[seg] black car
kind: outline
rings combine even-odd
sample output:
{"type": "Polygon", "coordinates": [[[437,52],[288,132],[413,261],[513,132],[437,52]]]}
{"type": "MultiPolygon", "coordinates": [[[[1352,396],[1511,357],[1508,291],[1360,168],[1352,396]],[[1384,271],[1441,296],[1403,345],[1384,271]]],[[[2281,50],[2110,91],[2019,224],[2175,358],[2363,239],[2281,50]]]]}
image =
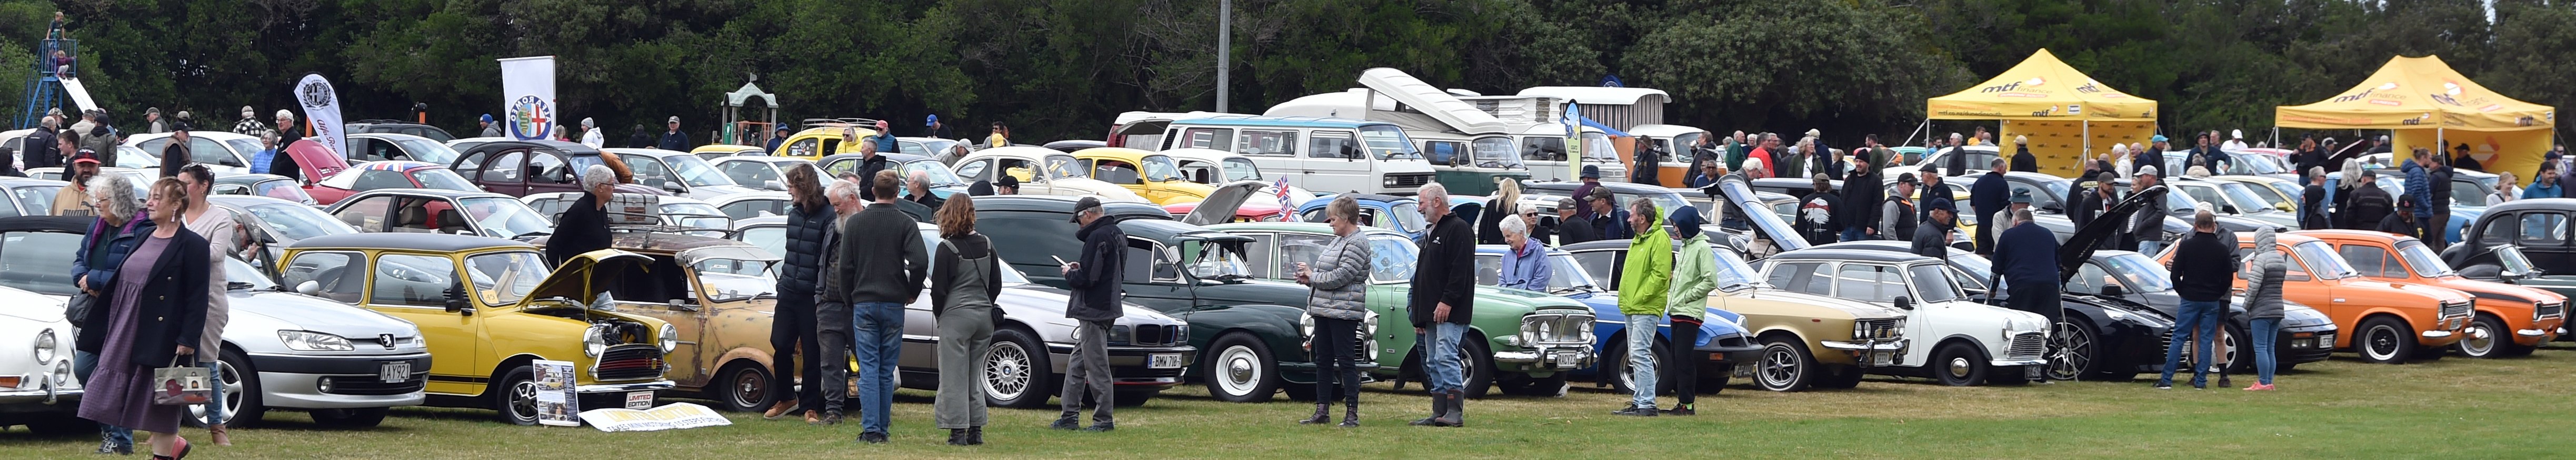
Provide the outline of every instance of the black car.
{"type": "MultiPolygon", "coordinates": [[[[1255,280],[1246,264],[1244,247],[1252,238],[1209,230],[1174,218],[1166,211],[1147,202],[1107,202],[1103,210],[1129,237],[1125,284],[1126,301],[1187,321],[1190,333],[1189,344],[1201,350],[1198,376],[1217,399],[1233,402],[1264,402],[1286,384],[1309,385],[1315,383],[1315,364],[1305,347],[1306,337],[1301,322],[1310,289],[1293,283],[1255,280]]],[[[1079,226],[1070,221],[1076,197],[1012,195],[975,197],[977,228],[993,240],[1003,261],[1026,274],[1035,284],[1068,289],[1058,261],[1078,258],[1082,242],[1075,237],[1079,226]]],[[[1200,210],[1219,209],[1226,215],[1250,194],[1248,187],[1231,197],[1237,204],[1205,204],[1200,210]]],[[[1375,369],[1374,359],[1363,357],[1357,361],[1362,369],[1375,369]]]]}
{"type": "MultiPolygon", "coordinates": [[[[2095,252],[2063,286],[2065,292],[2117,298],[2144,305],[2170,318],[2178,313],[2181,301],[2170,281],[2170,272],[2151,257],[2130,251],[2106,250],[2095,252]]],[[[2323,361],[2332,355],[2331,336],[2339,331],[2332,321],[2308,306],[2285,300],[2285,313],[2277,335],[2275,355],[2279,370],[2287,370],[2298,364],[2323,361]],[[2320,342],[2300,340],[2324,336],[2326,346],[2316,346],[2320,342]]],[[[2242,295],[2231,297],[2220,335],[2229,343],[2223,354],[2230,372],[2253,372],[2255,363],[2249,359],[2238,359],[2239,350],[2252,350],[2249,321],[2242,295]]]]}
{"type": "Polygon", "coordinates": [[[457,138],[445,130],[435,126],[399,120],[383,119],[368,119],[344,124],[343,129],[348,133],[392,133],[412,135],[431,139],[443,143],[457,138]]]}
{"type": "MultiPolygon", "coordinates": [[[[2570,238],[2569,221],[2576,218],[2576,198],[2537,198],[2512,201],[2491,206],[2476,221],[2469,224],[2461,242],[2450,245],[2440,255],[2463,276],[2473,279],[2522,285],[2576,297],[2576,241],[2570,238]]],[[[2576,337],[2561,332],[2559,341],[2576,341],[2576,337]]]]}

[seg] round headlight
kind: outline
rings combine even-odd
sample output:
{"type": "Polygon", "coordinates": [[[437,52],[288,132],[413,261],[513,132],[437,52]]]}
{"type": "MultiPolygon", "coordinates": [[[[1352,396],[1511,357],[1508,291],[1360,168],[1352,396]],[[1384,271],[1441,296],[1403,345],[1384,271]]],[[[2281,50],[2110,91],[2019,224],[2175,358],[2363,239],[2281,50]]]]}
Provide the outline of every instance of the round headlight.
{"type": "Polygon", "coordinates": [[[1299,315],[1299,325],[1302,336],[1310,339],[1314,336],[1315,330],[1315,321],[1313,315],[1299,315]]]}
{"type": "Polygon", "coordinates": [[[608,345],[607,335],[610,333],[608,327],[604,325],[593,325],[584,332],[583,342],[585,355],[594,358],[598,357],[604,352],[608,345]]]}
{"type": "Polygon", "coordinates": [[[1378,332],[1380,315],[1374,311],[1369,311],[1365,313],[1363,321],[1363,332],[1372,337],[1378,332]]]}
{"type": "Polygon", "coordinates": [[[50,328],[40,332],[35,342],[34,351],[38,363],[53,362],[58,344],[55,333],[50,328]]]}
{"type": "Polygon", "coordinates": [[[667,324],[661,328],[659,339],[660,349],[665,353],[670,353],[676,349],[678,338],[675,327],[667,324]]]}

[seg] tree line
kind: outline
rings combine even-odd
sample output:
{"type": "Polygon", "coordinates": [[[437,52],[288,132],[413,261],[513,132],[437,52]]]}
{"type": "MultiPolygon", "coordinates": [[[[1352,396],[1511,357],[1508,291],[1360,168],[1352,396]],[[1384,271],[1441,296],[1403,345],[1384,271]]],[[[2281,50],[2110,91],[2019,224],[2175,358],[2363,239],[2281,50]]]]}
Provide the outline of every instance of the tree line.
{"type": "MultiPolygon", "coordinates": [[[[70,37],[81,41],[82,81],[121,120],[138,120],[144,107],[196,111],[199,125],[228,126],[243,104],[268,112],[291,105],[288,89],[305,72],[324,74],[340,88],[346,118],[408,118],[413,103],[427,104],[431,122],[461,132],[501,106],[497,57],[557,55],[559,111],[568,124],[588,116],[614,132],[680,115],[693,133],[711,130],[719,96],[750,78],[781,98],[782,118],[881,116],[909,135],[933,112],[967,137],[996,121],[1010,124],[1021,142],[1099,138],[1119,112],[1211,110],[1216,92],[1218,4],[1210,0],[216,0],[0,0],[0,70],[0,84],[24,85],[52,12],[66,12],[70,37]]],[[[1366,67],[1395,67],[1442,86],[1500,95],[1542,85],[1594,85],[1606,75],[1672,93],[1667,122],[1722,130],[1823,131],[1838,143],[1869,132],[1900,136],[1921,123],[1925,98],[1960,90],[2045,47],[2106,85],[2160,102],[2165,131],[2245,128],[2250,136],[2271,125],[2273,105],[2312,103],[2349,87],[2393,55],[2438,54],[2466,75],[2512,98],[2575,107],[2576,0],[2492,0],[2407,0],[1397,0],[1234,0],[1230,101],[1233,112],[1255,112],[1294,97],[1349,88],[1366,67]]],[[[1935,130],[1964,130],[1964,123],[1943,122],[1935,130]]]]}

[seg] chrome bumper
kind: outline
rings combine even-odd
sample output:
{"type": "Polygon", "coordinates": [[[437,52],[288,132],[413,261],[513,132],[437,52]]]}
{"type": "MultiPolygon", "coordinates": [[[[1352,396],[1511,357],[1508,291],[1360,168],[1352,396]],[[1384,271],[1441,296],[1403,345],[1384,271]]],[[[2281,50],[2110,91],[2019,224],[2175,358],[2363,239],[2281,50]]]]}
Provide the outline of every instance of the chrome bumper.
{"type": "Polygon", "coordinates": [[[30,390],[20,390],[0,391],[0,405],[31,404],[55,405],[65,402],[77,402],[82,393],[79,389],[62,390],[47,382],[38,389],[30,390]]]}
{"type": "Polygon", "coordinates": [[[2516,331],[2516,335],[2524,337],[2539,337],[2547,335],[2549,332],[2541,329],[2523,329],[2516,331]]]}
{"type": "Polygon", "coordinates": [[[659,381],[619,384],[606,384],[580,385],[575,388],[576,392],[582,394],[615,393],[621,392],[666,390],[672,388],[676,385],[668,380],[657,380],[659,381]]]}
{"type": "Polygon", "coordinates": [[[1999,359],[1990,361],[1990,366],[2018,366],[2041,365],[2047,364],[2044,358],[2042,359],[2016,360],[2009,360],[1999,359]]]}
{"type": "Polygon", "coordinates": [[[2421,336],[2425,338],[2437,339],[2450,337],[2454,335],[2454,333],[2450,331],[2434,330],[2429,330],[2421,332],[2421,336]]]}
{"type": "Polygon", "coordinates": [[[1855,342],[1841,341],[1820,341],[1821,345],[1829,349],[1858,352],[1885,351],[1902,351],[1910,346],[1910,339],[1869,339],[1855,342]]]}
{"type": "Polygon", "coordinates": [[[1599,357],[1590,350],[1590,344],[1541,344],[1528,351],[1506,351],[1494,352],[1492,360],[1499,364],[1529,364],[1537,370],[1572,371],[1593,366],[1599,357]],[[1572,366],[1559,365],[1558,356],[1574,356],[1572,366]]]}

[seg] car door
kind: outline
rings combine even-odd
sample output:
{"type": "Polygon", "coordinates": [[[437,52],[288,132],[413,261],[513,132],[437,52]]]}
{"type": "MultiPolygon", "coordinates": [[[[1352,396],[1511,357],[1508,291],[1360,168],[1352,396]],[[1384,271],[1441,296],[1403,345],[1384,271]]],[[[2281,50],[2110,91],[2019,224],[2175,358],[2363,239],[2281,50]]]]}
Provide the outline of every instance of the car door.
{"type": "Polygon", "coordinates": [[[2576,242],[2571,242],[2569,228],[2569,214],[2563,211],[2549,210],[2532,210],[2520,213],[2514,224],[2517,235],[2514,241],[2533,262],[2535,266],[2547,273],[2558,274],[2576,273],[2576,242]]]}
{"type": "MultiPolygon", "coordinates": [[[[539,149],[531,148],[525,150],[526,163],[520,176],[522,187],[526,194],[561,192],[580,192],[579,177],[581,171],[577,170],[582,163],[574,162],[562,152],[549,149],[539,149]]],[[[589,164],[600,164],[599,158],[591,158],[589,164]]]]}
{"type": "Polygon", "coordinates": [[[1415,348],[1417,337],[1410,328],[1387,326],[1403,323],[1410,313],[1407,307],[1410,295],[1411,283],[1416,271],[1416,249],[1412,241],[1401,236],[1382,234],[1370,234],[1363,241],[1369,248],[1372,256],[1366,302],[1379,316],[1380,327],[1374,339],[1378,341],[1379,351],[1376,361],[1390,368],[1403,364],[1404,355],[1415,348]]]}
{"type": "Polygon", "coordinates": [[[348,302],[416,324],[440,359],[432,360],[426,391],[450,394],[481,394],[491,373],[490,362],[483,354],[478,317],[465,311],[449,312],[445,307],[445,289],[458,285],[454,262],[445,256],[413,253],[383,253],[370,265],[364,253],[352,251],[318,251],[298,253],[286,264],[284,283],[302,290],[304,282],[316,283],[315,292],[337,301],[348,302]]]}
{"type": "MultiPolygon", "coordinates": [[[[1619,268],[1624,266],[1625,248],[1590,250],[1572,253],[1573,260],[1592,278],[1587,280],[1560,280],[1566,285],[1582,285],[1587,284],[1604,291],[1615,289],[1619,284],[1619,268]]],[[[1550,284],[1560,284],[1557,280],[1550,284]]]]}
{"type": "Polygon", "coordinates": [[[524,148],[494,153],[491,160],[480,164],[480,168],[473,177],[476,182],[488,191],[515,196],[523,196],[530,193],[523,177],[527,172],[526,163],[528,152],[524,148]]]}
{"type": "Polygon", "coordinates": [[[1368,148],[1351,130],[1317,130],[1310,133],[1298,162],[1304,165],[1302,173],[1307,179],[1301,186],[1310,190],[1344,192],[1351,191],[1377,191],[1384,185],[1370,179],[1373,163],[1368,148]]]}

